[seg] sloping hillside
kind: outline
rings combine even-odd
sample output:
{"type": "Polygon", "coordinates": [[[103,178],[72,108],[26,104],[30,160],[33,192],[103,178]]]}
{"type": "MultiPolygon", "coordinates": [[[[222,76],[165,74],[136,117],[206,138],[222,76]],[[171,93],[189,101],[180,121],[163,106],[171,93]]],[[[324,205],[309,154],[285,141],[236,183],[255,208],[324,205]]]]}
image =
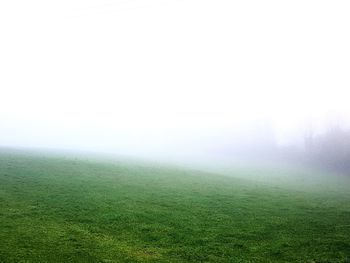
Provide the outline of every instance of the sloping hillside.
{"type": "Polygon", "coordinates": [[[0,262],[191,262],[350,262],[350,192],[336,189],[308,191],[301,189],[289,189],[264,183],[207,173],[142,163],[96,161],[35,154],[28,154],[2,151],[0,155],[0,262]]]}

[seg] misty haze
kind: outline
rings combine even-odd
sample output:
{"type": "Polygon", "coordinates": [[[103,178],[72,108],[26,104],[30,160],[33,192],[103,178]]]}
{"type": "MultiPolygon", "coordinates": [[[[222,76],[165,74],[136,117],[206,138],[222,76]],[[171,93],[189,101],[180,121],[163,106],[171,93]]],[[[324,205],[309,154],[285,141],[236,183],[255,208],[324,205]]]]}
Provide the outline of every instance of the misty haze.
{"type": "Polygon", "coordinates": [[[15,0],[0,2],[0,262],[286,262],[350,262],[350,35],[350,4],[346,1],[312,1],[144,0],[32,1],[15,0]]]}

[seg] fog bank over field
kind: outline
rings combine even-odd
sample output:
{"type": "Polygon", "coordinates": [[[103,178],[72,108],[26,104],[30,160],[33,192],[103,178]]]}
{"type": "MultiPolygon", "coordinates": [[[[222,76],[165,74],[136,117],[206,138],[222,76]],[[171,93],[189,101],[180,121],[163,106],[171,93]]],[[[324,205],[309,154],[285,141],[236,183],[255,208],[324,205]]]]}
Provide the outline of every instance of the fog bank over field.
{"type": "Polygon", "coordinates": [[[306,160],[313,163],[330,158],[325,152],[333,151],[331,166],[343,167],[349,149],[342,142],[348,141],[350,113],[349,92],[350,53],[349,18],[350,4],[346,1],[294,1],[290,2],[272,1],[191,1],[159,0],[113,1],[104,0],[47,2],[15,0],[0,3],[0,69],[2,73],[0,80],[0,146],[63,149],[108,153],[166,160],[225,160],[241,162],[261,161],[306,160]]]}

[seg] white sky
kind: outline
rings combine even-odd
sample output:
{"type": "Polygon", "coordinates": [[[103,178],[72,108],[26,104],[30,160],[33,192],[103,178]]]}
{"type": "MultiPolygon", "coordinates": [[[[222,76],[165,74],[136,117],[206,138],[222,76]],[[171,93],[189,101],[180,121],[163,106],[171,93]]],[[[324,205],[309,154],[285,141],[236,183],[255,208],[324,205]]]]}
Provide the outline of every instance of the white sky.
{"type": "Polygon", "coordinates": [[[306,119],[321,119],[331,114],[339,114],[348,117],[350,112],[350,1],[294,1],[158,0],[64,0],[59,1],[41,0],[0,0],[0,145],[40,146],[97,149],[135,149],[145,147],[162,147],[197,135],[226,133],[259,121],[269,121],[282,141],[292,136],[306,119]]]}

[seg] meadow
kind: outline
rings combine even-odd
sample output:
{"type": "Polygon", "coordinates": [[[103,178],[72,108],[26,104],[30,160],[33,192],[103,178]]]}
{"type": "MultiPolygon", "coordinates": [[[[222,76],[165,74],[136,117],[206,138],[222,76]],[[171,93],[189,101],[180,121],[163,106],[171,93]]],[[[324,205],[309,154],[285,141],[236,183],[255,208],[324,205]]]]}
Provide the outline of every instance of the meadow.
{"type": "Polygon", "coordinates": [[[4,150],[0,154],[0,262],[160,262],[350,262],[350,178],[328,177],[315,180],[317,172],[240,170],[231,170],[224,174],[137,161],[91,159],[4,150]],[[271,172],[276,176],[283,174],[285,179],[263,181],[264,175],[271,172]],[[256,175],[245,177],[243,173],[256,175]]]}

